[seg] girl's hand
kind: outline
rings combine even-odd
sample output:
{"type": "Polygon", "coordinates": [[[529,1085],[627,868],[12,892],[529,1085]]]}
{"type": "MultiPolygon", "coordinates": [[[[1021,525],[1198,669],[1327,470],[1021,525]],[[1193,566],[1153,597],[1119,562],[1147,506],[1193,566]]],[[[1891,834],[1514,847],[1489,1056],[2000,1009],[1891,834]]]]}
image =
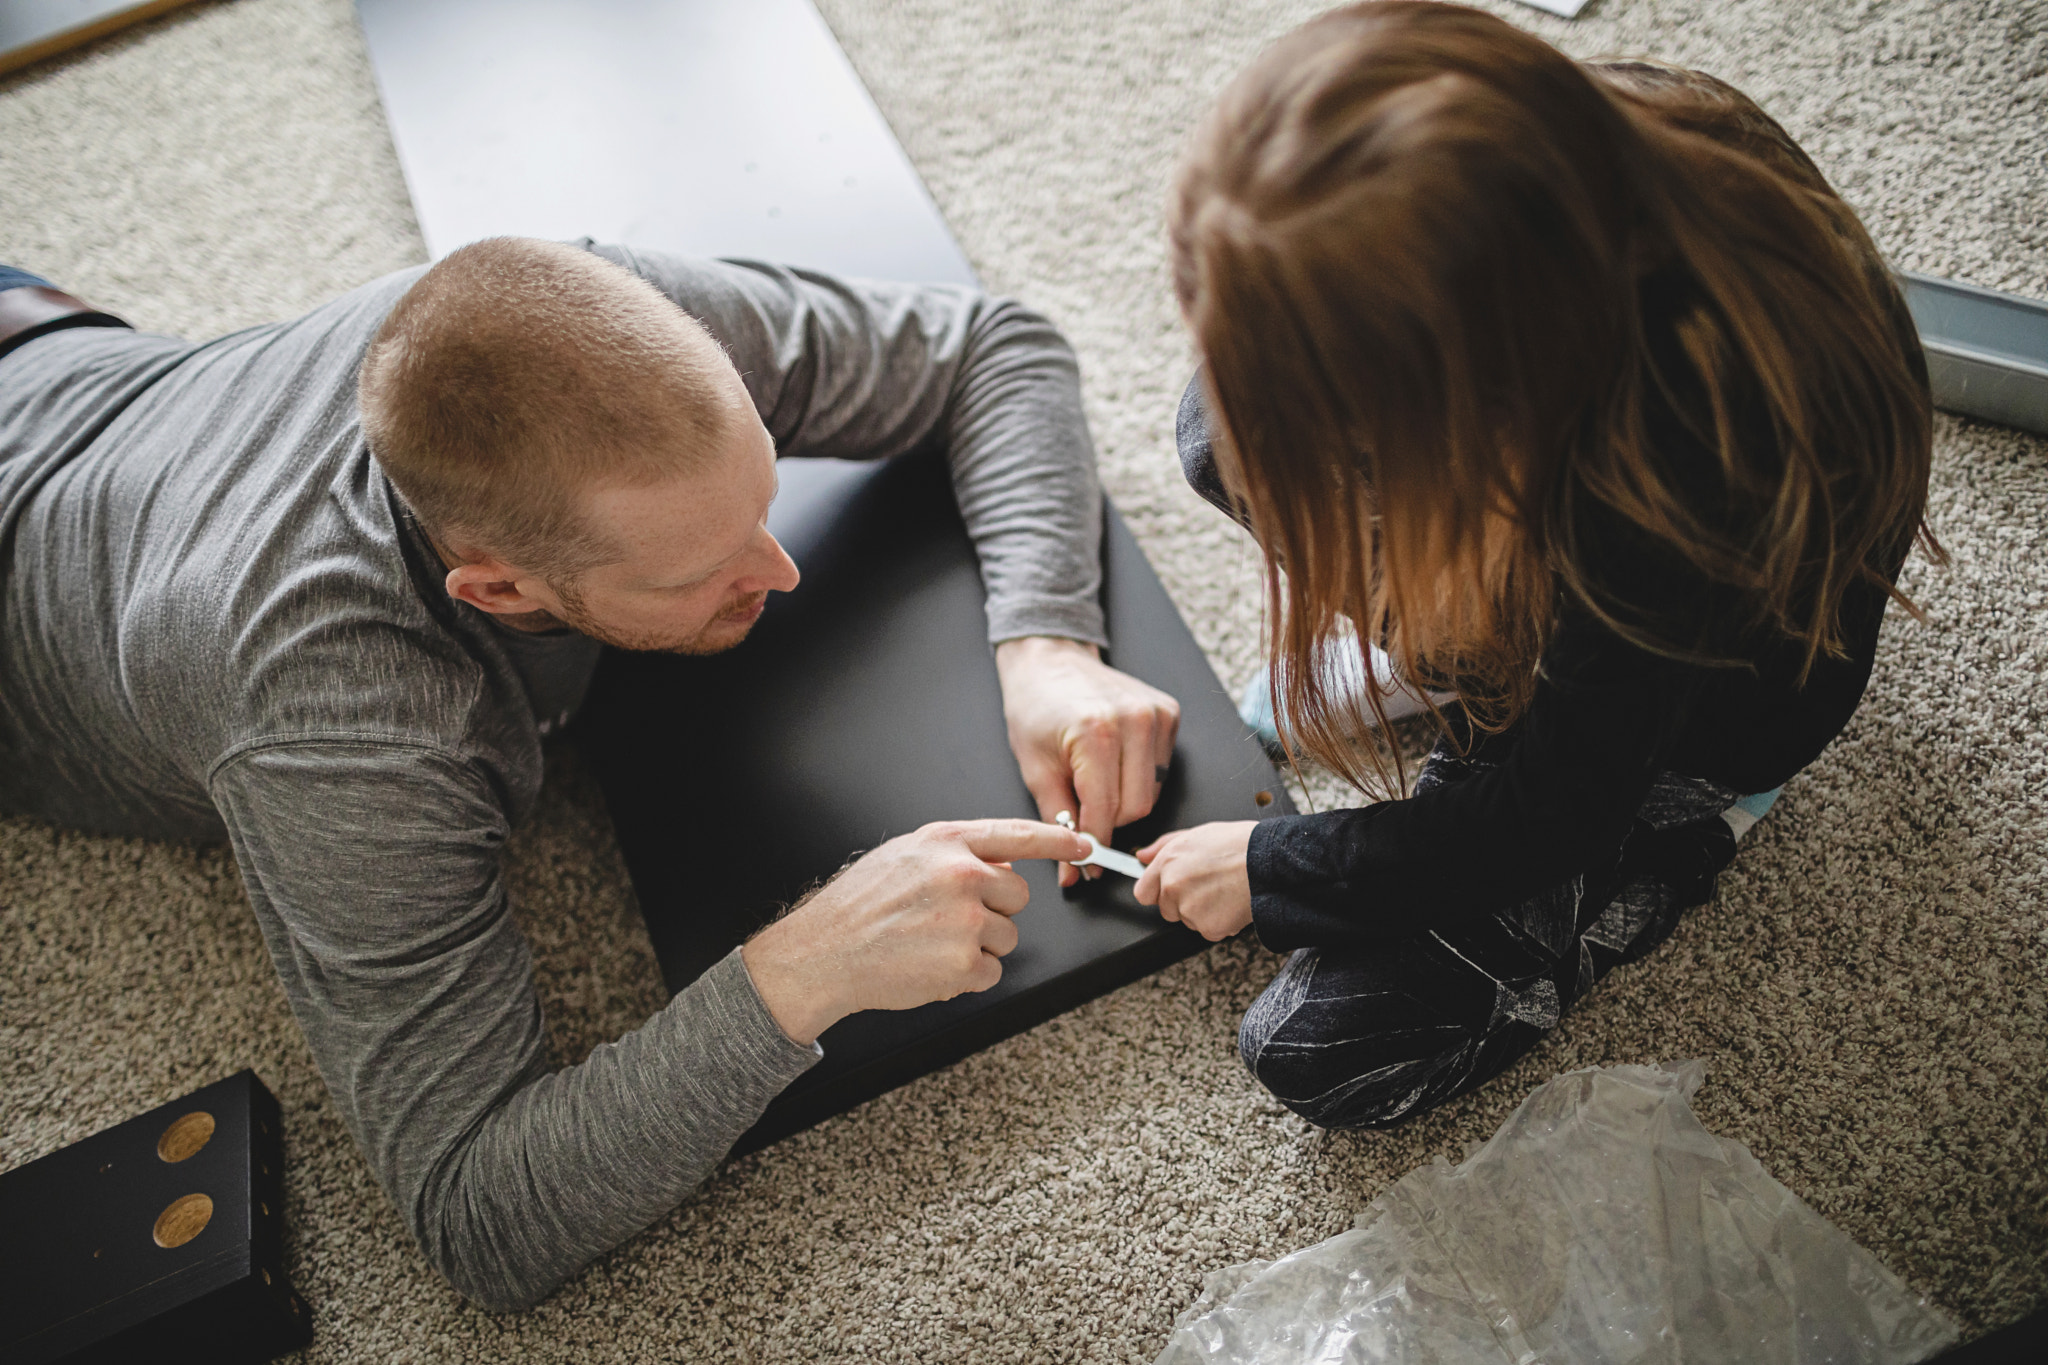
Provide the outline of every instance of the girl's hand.
{"type": "Polygon", "coordinates": [[[1164,920],[1182,922],[1212,941],[1219,941],[1240,931],[1251,922],[1251,898],[1247,868],[1247,849],[1255,821],[1211,823],[1165,835],[1134,855],[1148,867],[1134,890],[1139,903],[1158,906],[1164,920]]]}

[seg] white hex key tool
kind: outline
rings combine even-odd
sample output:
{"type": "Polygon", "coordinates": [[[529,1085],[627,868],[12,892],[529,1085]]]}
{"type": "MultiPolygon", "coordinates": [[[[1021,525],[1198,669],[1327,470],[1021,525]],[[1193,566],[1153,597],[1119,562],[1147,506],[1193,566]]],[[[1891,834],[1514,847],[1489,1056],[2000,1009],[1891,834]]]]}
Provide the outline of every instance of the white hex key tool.
{"type": "MultiPolygon", "coordinates": [[[[1080,837],[1087,841],[1090,851],[1088,856],[1071,864],[1076,867],[1094,865],[1118,872],[1135,879],[1142,877],[1146,867],[1133,855],[1102,846],[1092,835],[1080,831],[1080,837]]],[[[1056,822],[1070,831],[1075,831],[1074,818],[1070,812],[1062,811],[1056,817],[1056,822]]]]}

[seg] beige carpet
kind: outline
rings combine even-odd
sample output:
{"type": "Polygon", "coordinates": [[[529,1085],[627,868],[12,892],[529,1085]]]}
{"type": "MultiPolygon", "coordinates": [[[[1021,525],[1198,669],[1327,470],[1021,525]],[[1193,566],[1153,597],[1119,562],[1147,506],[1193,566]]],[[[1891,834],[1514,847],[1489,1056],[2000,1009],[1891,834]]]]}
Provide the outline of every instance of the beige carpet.
{"type": "MultiPolygon", "coordinates": [[[[2048,1300],[2048,888],[2043,613],[2048,604],[2048,442],[1944,418],[1939,434],[1934,515],[1956,567],[1909,572],[1933,619],[1890,624],[1872,691],[1852,729],[1786,795],[1720,889],[1652,959],[1613,978],[1546,1045],[1480,1094],[1390,1136],[1320,1135],[1266,1100],[1234,1060],[1234,1023],[1278,960],[1241,944],[1218,949],[723,1171],[699,1196],[527,1316],[497,1319],[466,1307],[429,1272],[354,1151],[285,1008],[229,859],[222,851],[81,838],[25,820],[0,821],[0,1167],[16,1164],[248,1064],[268,1080],[288,1115],[292,1273],[316,1312],[316,1361],[1149,1360],[1208,1269],[1325,1237],[1400,1173],[1487,1134],[1533,1084],[1567,1067],[1701,1055],[1710,1069],[1698,1106],[1709,1128],[1749,1143],[1767,1168],[1978,1333],[2048,1300]]],[[[984,276],[1050,310],[1080,344],[1107,481],[1228,684],[1254,666],[1259,622],[1252,560],[1177,480],[1169,440],[1174,400],[1190,361],[1164,287],[1159,210],[1174,153],[1195,110],[1261,44],[1318,8],[1311,0],[824,0],[830,18],[984,276]]],[[[147,326],[201,334],[286,315],[423,254],[347,0],[226,0],[195,8],[0,84],[0,258],[40,270],[147,326]]],[[[2033,1],[1601,0],[1575,25],[1504,4],[1500,12],[1582,53],[1641,51],[1706,67],[1750,89],[1803,140],[1900,264],[2048,297],[2048,163],[2042,156],[2048,11],[2033,1]]],[[[659,983],[600,804],[571,752],[556,752],[545,806],[512,853],[519,913],[534,938],[558,1057],[574,1059],[660,1006],[659,983]]]]}

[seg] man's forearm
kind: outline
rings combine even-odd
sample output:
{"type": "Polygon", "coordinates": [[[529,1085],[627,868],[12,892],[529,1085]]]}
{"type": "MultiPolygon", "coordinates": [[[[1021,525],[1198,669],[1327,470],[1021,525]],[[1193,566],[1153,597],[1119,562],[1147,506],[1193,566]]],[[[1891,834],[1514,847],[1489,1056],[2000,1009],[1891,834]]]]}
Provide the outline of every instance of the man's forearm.
{"type": "Polygon", "coordinates": [[[1081,400],[1078,365],[1071,348],[1050,322],[1013,303],[997,302],[977,321],[952,403],[947,446],[956,495],[982,563],[991,642],[1030,636],[1054,636],[1100,645],[1108,644],[1099,600],[1102,496],[1081,400]]]}
{"type": "Polygon", "coordinates": [[[715,965],[638,1031],[597,1049],[582,1064],[539,1078],[508,1096],[422,1188],[412,1220],[430,1259],[463,1295],[491,1309],[514,1310],[532,1306],[586,1264],[667,1214],[706,1177],[773,1098],[816,1060],[816,1050],[791,1042],[762,1004],[736,951],[715,965]]]}

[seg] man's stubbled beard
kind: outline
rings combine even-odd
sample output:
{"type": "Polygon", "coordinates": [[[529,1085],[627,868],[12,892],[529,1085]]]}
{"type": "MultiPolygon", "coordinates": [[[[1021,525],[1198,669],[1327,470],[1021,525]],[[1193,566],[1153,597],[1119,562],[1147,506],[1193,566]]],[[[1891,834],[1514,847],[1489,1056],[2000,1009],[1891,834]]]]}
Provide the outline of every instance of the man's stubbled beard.
{"type": "Polygon", "coordinates": [[[766,598],[767,591],[747,595],[722,610],[693,635],[678,641],[656,634],[632,634],[602,624],[588,611],[585,601],[573,584],[560,583],[552,585],[562,607],[560,618],[565,625],[608,646],[633,652],[658,653],[703,657],[724,652],[740,644],[751,631],[754,621],[738,624],[755,606],[766,598]]]}

